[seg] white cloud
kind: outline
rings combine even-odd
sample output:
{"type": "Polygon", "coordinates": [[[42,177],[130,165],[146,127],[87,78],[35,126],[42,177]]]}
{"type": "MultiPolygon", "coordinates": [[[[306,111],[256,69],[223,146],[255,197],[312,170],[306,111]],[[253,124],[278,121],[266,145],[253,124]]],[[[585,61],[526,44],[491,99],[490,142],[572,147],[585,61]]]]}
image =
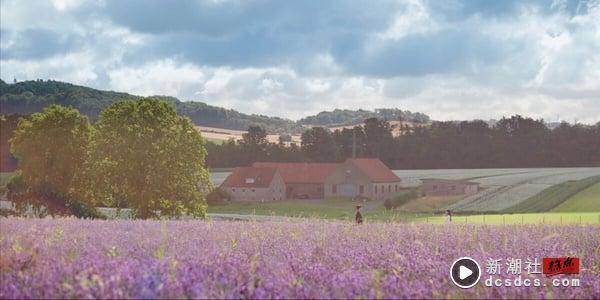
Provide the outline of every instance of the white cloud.
{"type": "Polygon", "coordinates": [[[52,79],[84,85],[94,85],[96,79],[98,79],[98,74],[95,67],[96,61],[92,52],[80,52],[56,56],[36,61],[18,60],[12,59],[0,61],[0,74],[2,78],[7,81],[11,81],[15,78],[20,81],[26,80],[45,79],[52,79]]]}
{"type": "MultiPolygon", "coordinates": [[[[335,26],[334,34],[317,35],[333,20],[320,20],[318,31],[310,31],[310,38],[306,38],[302,25],[293,23],[294,19],[278,20],[255,45],[272,40],[294,41],[296,36],[305,38],[308,56],[298,49],[281,59],[256,59],[257,64],[246,63],[245,55],[261,55],[253,52],[285,51],[286,47],[273,48],[249,47],[248,54],[241,49],[229,50],[238,43],[228,44],[207,52],[217,58],[210,62],[189,54],[194,51],[167,51],[187,46],[186,40],[169,40],[183,44],[161,44],[163,33],[143,32],[113,22],[102,9],[104,4],[70,0],[45,2],[0,1],[1,46],[0,77],[6,81],[43,78],[61,80],[93,87],[144,95],[158,94],[175,96],[183,100],[196,100],[245,112],[280,116],[296,119],[324,110],[393,107],[428,113],[435,119],[486,119],[517,114],[554,120],[558,114],[563,119],[594,123],[600,120],[600,2],[592,0],[572,14],[564,4],[554,6],[556,10],[548,13],[536,6],[523,6],[502,17],[489,16],[485,14],[466,14],[460,18],[442,17],[431,9],[431,3],[418,0],[408,0],[391,12],[390,22],[380,26],[353,28],[361,22],[349,22],[349,27],[335,26]],[[426,37],[445,32],[452,29],[458,37],[473,34],[489,38],[492,46],[502,48],[497,59],[482,62],[472,58],[469,46],[455,53],[451,49],[433,49],[432,53],[454,53],[449,57],[466,65],[448,72],[419,74],[401,71],[410,67],[411,57],[393,62],[374,60],[374,73],[347,72],[361,61],[339,59],[350,49],[361,48],[363,55],[376,55],[392,43],[397,43],[410,36],[426,37]],[[41,58],[13,57],[5,56],[20,40],[15,38],[29,29],[42,29],[68,36],[74,42],[57,45],[56,55],[41,58]],[[376,70],[385,66],[392,70],[390,77],[380,78],[376,70]],[[235,58],[231,63],[224,57],[228,54],[235,58]]],[[[232,36],[245,36],[236,22],[226,36],[197,39],[201,53],[203,42],[225,41],[232,36]]],[[[422,57],[409,51],[402,55],[422,57]]],[[[214,34],[221,31],[207,29],[214,34]]],[[[451,7],[457,3],[442,4],[451,7]]],[[[217,47],[214,43],[205,48],[217,47]]]]}
{"type": "Polygon", "coordinates": [[[63,11],[75,8],[82,4],[82,0],[51,0],[51,2],[55,8],[59,11],[63,11]]]}
{"type": "Polygon", "coordinates": [[[204,73],[198,68],[190,64],[180,64],[171,59],[157,61],[148,63],[139,67],[126,67],[116,68],[108,71],[109,82],[109,86],[113,89],[121,91],[128,91],[129,93],[146,96],[153,95],[166,95],[178,97],[188,96],[198,91],[201,87],[205,79],[204,73]]]}
{"type": "Polygon", "coordinates": [[[385,39],[398,39],[411,34],[421,34],[434,32],[440,29],[440,25],[430,14],[425,4],[420,0],[409,0],[405,2],[405,8],[396,13],[393,23],[383,32],[378,34],[379,37],[385,39]]]}

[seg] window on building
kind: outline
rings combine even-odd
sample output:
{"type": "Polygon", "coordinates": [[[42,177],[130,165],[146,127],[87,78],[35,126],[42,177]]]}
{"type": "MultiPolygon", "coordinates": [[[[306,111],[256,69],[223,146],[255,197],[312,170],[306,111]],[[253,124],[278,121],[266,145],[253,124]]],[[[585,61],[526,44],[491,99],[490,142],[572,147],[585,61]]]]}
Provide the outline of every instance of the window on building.
{"type": "Polygon", "coordinates": [[[363,185],[359,185],[359,194],[363,194],[364,192],[364,186],[363,185]]]}
{"type": "Polygon", "coordinates": [[[254,193],[255,191],[255,189],[251,189],[251,192],[254,193]]]}
{"type": "Polygon", "coordinates": [[[452,185],[454,186],[451,186],[451,190],[456,190],[456,186],[452,185]]]}
{"type": "Polygon", "coordinates": [[[391,192],[391,185],[388,185],[388,193],[391,192]]]}
{"type": "Polygon", "coordinates": [[[332,186],[332,194],[336,194],[337,192],[337,186],[338,185],[334,184],[332,186]]]}
{"type": "Polygon", "coordinates": [[[378,190],[378,186],[376,185],[374,185],[374,193],[377,194],[378,190]]]}
{"type": "Polygon", "coordinates": [[[396,183],[395,188],[395,192],[398,192],[398,186],[396,183]]]}
{"type": "Polygon", "coordinates": [[[432,188],[433,190],[437,190],[437,185],[433,185],[432,188]]]}
{"type": "Polygon", "coordinates": [[[245,192],[245,189],[242,189],[242,192],[245,192]]]}
{"type": "Polygon", "coordinates": [[[235,192],[236,191],[235,188],[232,188],[232,192],[235,192]]]}

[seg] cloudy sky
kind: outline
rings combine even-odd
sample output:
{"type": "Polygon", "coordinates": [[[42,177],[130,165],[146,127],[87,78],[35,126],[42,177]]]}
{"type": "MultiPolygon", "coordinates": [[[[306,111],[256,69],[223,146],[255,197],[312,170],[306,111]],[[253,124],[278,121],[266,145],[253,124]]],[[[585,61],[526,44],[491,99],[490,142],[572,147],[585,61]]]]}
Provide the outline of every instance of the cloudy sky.
{"type": "Polygon", "coordinates": [[[490,1],[484,0],[331,1],[88,1],[71,0],[39,1],[1,0],[0,33],[1,39],[0,77],[4,80],[55,79],[93,87],[146,95],[163,94],[235,109],[244,112],[281,116],[295,119],[324,110],[391,107],[423,112],[438,120],[489,119],[517,113],[551,121],[564,120],[590,123],[600,121],[600,1],[490,1]]]}

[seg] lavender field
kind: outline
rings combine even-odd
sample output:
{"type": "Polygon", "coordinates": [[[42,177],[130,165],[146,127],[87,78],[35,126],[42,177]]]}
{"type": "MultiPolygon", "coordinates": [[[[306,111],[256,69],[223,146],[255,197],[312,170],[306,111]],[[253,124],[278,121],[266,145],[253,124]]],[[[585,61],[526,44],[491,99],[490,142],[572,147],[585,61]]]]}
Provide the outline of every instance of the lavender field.
{"type": "MultiPolygon", "coordinates": [[[[9,219],[0,219],[0,298],[464,298],[600,298],[600,228],[596,226],[515,225],[511,226],[444,225],[375,223],[358,226],[349,223],[317,220],[290,222],[131,221],[95,221],[71,219],[9,219]],[[463,290],[453,285],[448,276],[451,263],[461,256],[471,256],[482,264],[488,259],[559,257],[568,255],[579,257],[582,263],[581,287],[555,287],[551,285],[538,287],[486,287],[483,283],[487,275],[484,271],[480,283],[471,289],[463,290]]],[[[545,283],[548,279],[541,275],[524,275],[539,278],[545,283]]],[[[502,272],[499,278],[514,278],[502,272]]]]}

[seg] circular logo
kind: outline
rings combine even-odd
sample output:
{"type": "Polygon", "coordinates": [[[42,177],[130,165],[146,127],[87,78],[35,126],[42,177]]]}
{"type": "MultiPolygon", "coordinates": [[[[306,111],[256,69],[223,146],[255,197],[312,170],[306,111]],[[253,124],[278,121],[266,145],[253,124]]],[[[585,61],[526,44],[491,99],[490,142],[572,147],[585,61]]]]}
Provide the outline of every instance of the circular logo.
{"type": "Polygon", "coordinates": [[[479,264],[473,259],[469,257],[462,257],[454,261],[450,269],[450,277],[454,284],[463,289],[470,288],[477,284],[480,278],[481,274],[481,270],[479,264]]]}

